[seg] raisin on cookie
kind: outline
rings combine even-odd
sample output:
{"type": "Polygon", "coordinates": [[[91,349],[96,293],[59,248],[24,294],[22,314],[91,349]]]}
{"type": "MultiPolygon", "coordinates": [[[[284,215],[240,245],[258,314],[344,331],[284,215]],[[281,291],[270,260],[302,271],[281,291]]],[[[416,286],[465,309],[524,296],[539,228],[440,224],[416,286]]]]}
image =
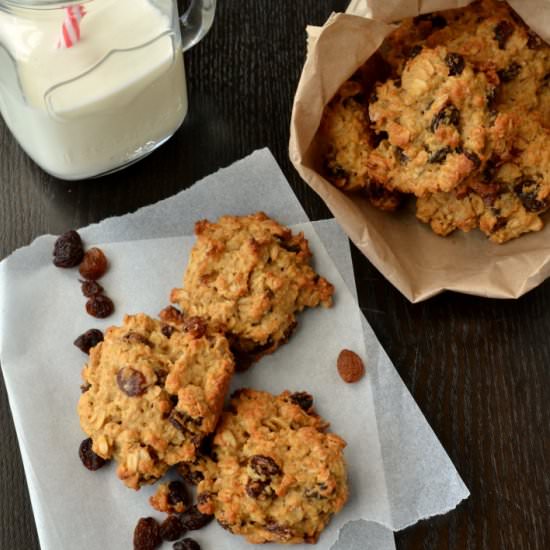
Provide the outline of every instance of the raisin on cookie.
{"type": "Polygon", "coordinates": [[[315,543],[332,516],[342,508],[348,497],[346,468],[343,456],[344,441],[337,435],[325,432],[328,425],[311,409],[311,397],[303,392],[296,394],[284,392],[277,397],[265,392],[245,389],[239,391],[233,396],[229,410],[223,414],[214,439],[212,453],[214,458],[207,461],[203,469],[204,478],[198,485],[198,507],[201,512],[214,515],[220,524],[232,533],[242,535],[251,543],[277,542],[282,543],[315,543]]]}
{"type": "Polygon", "coordinates": [[[79,400],[78,411],[82,428],[93,441],[93,451],[105,459],[114,458],[118,464],[117,474],[127,486],[136,489],[161,477],[172,464],[194,460],[197,448],[204,437],[213,431],[218,420],[234,369],[234,362],[227,340],[222,334],[210,330],[198,333],[170,327],[143,314],[125,316],[121,327],[112,326],[106,332],[103,341],[90,350],[90,358],[82,373],[86,389],[79,400]]]}
{"type": "Polygon", "coordinates": [[[295,234],[261,212],[246,216],[223,216],[215,223],[204,220],[195,225],[196,240],[184,277],[183,288],[173,289],[170,301],[179,305],[186,315],[199,317],[225,331],[235,354],[238,368],[243,368],[263,355],[273,352],[280,345],[288,340],[296,325],[296,313],[307,307],[323,306],[330,307],[332,303],[333,286],[314,271],[310,264],[312,256],[303,233],[295,234]]]}

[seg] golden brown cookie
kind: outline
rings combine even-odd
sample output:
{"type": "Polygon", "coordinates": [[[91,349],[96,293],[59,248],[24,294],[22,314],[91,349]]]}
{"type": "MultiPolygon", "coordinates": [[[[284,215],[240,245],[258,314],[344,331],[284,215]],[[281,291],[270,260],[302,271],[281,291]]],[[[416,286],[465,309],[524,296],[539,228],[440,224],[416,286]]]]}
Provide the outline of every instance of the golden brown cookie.
{"type": "Polygon", "coordinates": [[[345,191],[361,191],[375,207],[387,211],[393,211],[400,205],[402,198],[401,193],[388,191],[371,179],[367,172],[367,163],[368,155],[375,145],[376,138],[369,126],[368,108],[365,102],[365,91],[362,85],[356,81],[347,81],[341,88],[325,109],[321,123],[320,129],[323,145],[324,166],[326,170],[326,175],[330,182],[345,191]]]}
{"type": "Polygon", "coordinates": [[[223,335],[207,329],[204,323],[196,321],[193,330],[179,330],[142,314],[125,316],[122,326],[109,328],[105,333],[104,341],[91,349],[89,361],[82,372],[86,390],[81,396],[78,407],[81,427],[93,441],[93,451],[105,459],[114,458],[118,464],[117,473],[127,486],[136,489],[161,477],[171,465],[184,461],[192,461],[203,437],[213,431],[221,411],[234,368],[233,358],[229,350],[229,344],[223,335]]]}
{"type": "Polygon", "coordinates": [[[509,115],[491,113],[488,99],[493,93],[494,87],[483,73],[476,72],[461,55],[440,46],[433,49],[424,47],[407,63],[399,80],[390,80],[377,87],[369,108],[370,117],[377,132],[388,135],[368,156],[368,172],[371,177],[389,189],[422,196],[428,193],[452,190],[494,155],[504,157],[510,144],[508,134],[513,135],[513,118],[509,115]]]}
{"type": "Polygon", "coordinates": [[[198,316],[226,332],[237,360],[238,368],[242,368],[263,355],[272,352],[289,338],[296,325],[296,313],[307,307],[323,306],[330,307],[332,303],[333,286],[310,266],[311,256],[307,241],[302,234],[295,234],[261,212],[246,216],[224,216],[214,223],[206,220],[198,222],[195,227],[196,240],[184,278],[183,288],[173,289],[170,300],[179,305],[186,315],[198,316]]]}
{"type": "Polygon", "coordinates": [[[277,542],[282,543],[314,543],[333,515],[342,508],[348,497],[347,477],[343,451],[345,443],[339,436],[325,432],[328,425],[312,410],[312,397],[303,392],[294,394],[285,391],[277,397],[265,392],[244,389],[233,396],[229,410],[223,414],[213,442],[212,455],[216,460],[206,460],[203,470],[204,479],[198,485],[198,508],[204,514],[214,514],[219,523],[232,533],[243,535],[251,543],[277,542]]]}

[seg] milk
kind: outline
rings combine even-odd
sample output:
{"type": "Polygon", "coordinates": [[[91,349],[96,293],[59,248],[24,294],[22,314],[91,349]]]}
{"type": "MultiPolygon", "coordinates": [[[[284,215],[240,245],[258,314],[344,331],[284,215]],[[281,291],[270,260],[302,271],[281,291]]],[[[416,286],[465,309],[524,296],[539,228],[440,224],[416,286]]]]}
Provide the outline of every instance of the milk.
{"type": "Polygon", "coordinates": [[[172,22],[172,0],[157,0],[154,5],[148,0],[96,0],[86,4],[87,13],[81,23],[82,39],[72,48],[59,50],[56,46],[62,23],[62,11],[56,11],[55,16],[38,14],[30,20],[0,12],[0,41],[11,54],[0,48],[0,110],[5,121],[21,145],[33,160],[49,173],[64,179],[80,179],[104,173],[136,160],[170,137],[182,123],[187,111],[187,100],[184,69],[179,32],[174,32],[172,22]]]}

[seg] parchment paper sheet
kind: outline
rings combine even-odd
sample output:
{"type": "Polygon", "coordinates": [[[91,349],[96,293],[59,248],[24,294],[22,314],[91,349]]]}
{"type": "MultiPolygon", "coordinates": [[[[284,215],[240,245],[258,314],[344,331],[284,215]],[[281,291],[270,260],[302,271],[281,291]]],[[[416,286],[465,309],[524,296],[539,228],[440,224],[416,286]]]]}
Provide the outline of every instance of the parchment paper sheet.
{"type": "MultiPolygon", "coordinates": [[[[315,140],[324,107],[342,84],[373,54],[393,27],[389,22],[427,12],[464,6],[471,2],[463,0],[427,0],[415,2],[407,0],[353,0],[347,10],[348,14],[333,14],[322,28],[308,27],[308,53],[294,101],[289,149],[290,158],[303,179],[320,195],[350,238],[383,275],[412,302],[422,301],[447,289],[474,295],[498,298],[517,298],[544,281],[550,274],[550,226],[503,245],[491,244],[479,230],[467,234],[457,231],[447,238],[436,236],[428,226],[417,221],[412,209],[394,214],[384,213],[372,207],[367,200],[345,194],[322,177],[315,140]]],[[[538,34],[550,43],[550,0],[514,0],[509,3],[538,34]]]]}
{"type": "MultiPolygon", "coordinates": [[[[310,223],[269,152],[264,149],[211,176],[174,197],[121,218],[113,218],[79,231],[86,243],[101,245],[112,264],[102,283],[118,308],[109,320],[95,320],[85,314],[76,270],[59,270],[50,263],[54,236],[39,237],[31,246],[21,249],[0,264],[0,358],[21,450],[42,550],[88,549],[97,550],[130,548],[133,529],[139,516],[157,515],[146,502],[154,487],[135,492],[126,488],[116,477],[114,464],[92,474],[83,468],[78,458],[78,445],[83,438],[76,413],[81,369],[86,357],[70,343],[78,334],[91,327],[104,328],[121,320],[123,313],[142,311],[154,315],[166,304],[170,289],[179,283],[194,239],[189,235],[196,219],[230,213],[241,214],[262,210],[306,233],[315,256],[316,269],[336,285],[335,305],[331,310],[313,309],[300,316],[299,328],[288,344],[233,380],[233,388],[247,386],[277,392],[287,389],[312,391],[318,411],[331,422],[332,429],[347,440],[346,456],[349,466],[351,494],[349,502],[319,540],[318,549],[394,549],[392,531],[403,528],[422,518],[452,510],[469,493],[357,306],[348,241],[334,220],[310,223]],[[335,358],[342,347],[354,348],[365,359],[368,375],[356,385],[345,385],[335,371],[335,358]]],[[[253,548],[240,537],[230,535],[215,523],[192,535],[208,550],[253,548]]]]}

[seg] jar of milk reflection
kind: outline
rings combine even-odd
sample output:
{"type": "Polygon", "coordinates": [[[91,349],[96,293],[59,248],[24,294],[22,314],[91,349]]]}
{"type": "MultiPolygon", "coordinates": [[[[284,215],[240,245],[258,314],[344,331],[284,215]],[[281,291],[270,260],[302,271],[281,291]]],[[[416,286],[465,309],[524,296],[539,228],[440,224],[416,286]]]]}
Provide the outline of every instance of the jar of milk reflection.
{"type": "Polygon", "coordinates": [[[48,0],[0,0],[0,113],[23,149],[45,171],[61,179],[72,180],[98,176],[120,169],[142,158],[170,138],[184,120],[188,106],[182,51],[197,43],[208,31],[213,21],[216,4],[215,0],[193,0],[187,12],[179,17],[176,0],[85,0],[64,2],[48,0]]]}

